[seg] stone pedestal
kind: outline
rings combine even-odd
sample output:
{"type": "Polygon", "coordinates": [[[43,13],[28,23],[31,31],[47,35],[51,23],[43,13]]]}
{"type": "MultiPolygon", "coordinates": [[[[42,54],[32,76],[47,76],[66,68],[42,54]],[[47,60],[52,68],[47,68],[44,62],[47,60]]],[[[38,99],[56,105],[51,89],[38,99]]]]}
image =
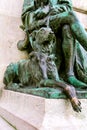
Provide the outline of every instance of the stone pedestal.
{"type": "MultiPolygon", "coordinates": [[[[69,101],[65,99],[47,99],[29,95],[14,92],[5,90],[4,89],[0,98],[0,115],[2,116],[19,130],[86,130],[87,128],[87,99],[81,99],[82,107],[83,108],[81,113],[77,113],[73,111],[71,105],[69,101]]],[[[17,49],[17,43],[19,40],[24,38],[24,33],[19,27],[21,24],[21,14],[22,10],[23,0],[0,0],[0,87],[3,87],[3,75],[6,68],[9,63],[18,61],[20,59],[28,58],[26,57],[28,56],[26,52],[22,52],[17,49]]],[[[73,0],[74,6],[77,6],[83,8],[83,3],[85,4],[84,8],[87,12],[86,8],[87,10],[86,0],[73,0]]],[[[84,25],[86,29],[87,27],[87,15],[85,14],[77,13],[78,17],[84,25]]]]}
{"type": "Polygon", "coordinates": [[[87,128],[87,107],[87,99],[80,99],[80,100],[82,104],[82,111],[81,113],[77,113],[73,111],[71,104],[68,99],[51,99],[43,98],[26,94],[23,94],[18,92],[14,92],[7,90],[3,90],[2,95],[0,98],[0,115],[3,117],[10,123],[18,130],[86,130],[87,128]]]}

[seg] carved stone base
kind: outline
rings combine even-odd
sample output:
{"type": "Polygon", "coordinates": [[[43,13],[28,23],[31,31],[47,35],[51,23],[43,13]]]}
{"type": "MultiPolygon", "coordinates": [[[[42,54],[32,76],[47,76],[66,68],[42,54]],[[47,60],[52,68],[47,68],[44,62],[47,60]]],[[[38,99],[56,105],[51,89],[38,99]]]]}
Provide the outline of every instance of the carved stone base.
{"type": "Polygon", "coordinates": [[[10,123],[18,130],[56,130],[86,130],[87,128],[87,107],[87,99],[80,99],[80,100],[82,104],[82,111],[83,112],[79,113],[74,112],[69,101],[66,99],[49,99],[36,96],[34,96],[27,94],[20,93],[7,90],[3,90],[0,100],[0,115],[3,117],[10,123]]]}

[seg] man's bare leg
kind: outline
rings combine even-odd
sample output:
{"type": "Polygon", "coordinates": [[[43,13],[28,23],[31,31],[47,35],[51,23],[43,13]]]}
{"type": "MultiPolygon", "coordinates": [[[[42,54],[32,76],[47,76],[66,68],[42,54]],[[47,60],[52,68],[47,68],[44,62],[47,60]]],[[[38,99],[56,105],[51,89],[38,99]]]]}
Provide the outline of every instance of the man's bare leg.
{"type": "Polygon", "coordinates": [[[62,33],[63,41],[62,46],[64,54],[65,60],[65,67],[67,78],[69,83],[76,87],[83,88],[87,88],[87,84],[86,84],[81,81],[80,81],[77,79],[76,78],[74,74],[74,68],[75,56],[76,52],[75,41],[72,35],[72,33],[70,29],[70,26],[68,25],[64,25],[62,29],[62,33]]]}
{"type": "Polygon", "coordinates": [[[87,52],[87,33],[84,28],[81,24],[79,20],[78,21],[77,17],[73,11],[70,12],[66,12],[62,13],[52,16],[50,16],[50,21],[49,22],[50,26],[54,32],[55,33],[56,33],[59,27],[64,25],[67,24],[70,26],[73,36],[74,38],[75,36],[75,40],[76,38],[83,47],[87,52]]]}

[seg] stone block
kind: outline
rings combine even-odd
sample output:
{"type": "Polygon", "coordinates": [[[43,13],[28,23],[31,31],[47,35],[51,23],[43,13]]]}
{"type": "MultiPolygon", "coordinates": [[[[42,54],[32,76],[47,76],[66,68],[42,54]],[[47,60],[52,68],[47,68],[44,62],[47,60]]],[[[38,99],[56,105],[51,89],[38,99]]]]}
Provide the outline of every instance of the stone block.
{"type": "Polygon", "coordinates": [[[0,99],[0,115],[3,117],[15,127],[19,130],[36,130],[40,128],[41,127],[44,115],[45,107],[45,102],[44,104],[45,99],[43,98],[33,96],[25,94],[18,93],[6,90],[3,90],[2,95],[0,99]]]}
{"type": "Polygon", "coordinates": [[[86,130],[87,128],[87,107],[87,99],[80,99],[80,100],[82,104],[82,111],[81,113],[77,113],[74,111],[73,110],[71,105],[68,99],[51,99],[43,98],[26,94],[23,94],[18,92],[14,92],[7,90],[3,90],[2,96],[0,98],[0,115],[5,118],[9,122],[19,130],[86,130]]]}
{"type": "Polygon", "coordinates": [[[87,11],[87,0],[72,0],[73,6],[80,9],[87,11]]]}
{"type": "Polygon", "coordinates": [[[7,121],[0,117],[0,130],[15,130],[15,128],[10,125],[7,121]]]}
{"type": "Polygon", "coordinates": [[[20,0],[13,0],[15,1],[10,0],[6,1],[8,0],[0,0],[0,83],[1,83],[0,87],[2,87],[3,74],[6,68],[6,67],[9,63],[18,61],[18,60],[27,58],[27,52],[22,52],[17,49],[17,42],[22,39],[24,38],[24,33],[20,28],[19,26],[21,25],[21,18],[20,18],[22,10],[23,0],[19,1],[20,0]]]}
{"type": "Polygon", "coordinates": [[[0,14],[2,14],[14,17],[20,17],[21,15],[23,3],[24,0],[0,0],[0,14]]]}

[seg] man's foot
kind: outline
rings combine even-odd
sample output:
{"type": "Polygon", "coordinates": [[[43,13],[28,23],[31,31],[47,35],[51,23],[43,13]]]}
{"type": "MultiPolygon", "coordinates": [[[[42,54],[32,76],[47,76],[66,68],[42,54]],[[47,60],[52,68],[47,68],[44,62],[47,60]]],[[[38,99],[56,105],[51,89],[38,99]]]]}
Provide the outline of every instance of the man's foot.
{"type": "Polygon", "coordinates": [[[72,85],[79,88],[87,88],[87,84],[86,84],[79,80],[74,77],[76,76],[71,76],[69,77],[68,78],[68,82],[72,85]]]}

